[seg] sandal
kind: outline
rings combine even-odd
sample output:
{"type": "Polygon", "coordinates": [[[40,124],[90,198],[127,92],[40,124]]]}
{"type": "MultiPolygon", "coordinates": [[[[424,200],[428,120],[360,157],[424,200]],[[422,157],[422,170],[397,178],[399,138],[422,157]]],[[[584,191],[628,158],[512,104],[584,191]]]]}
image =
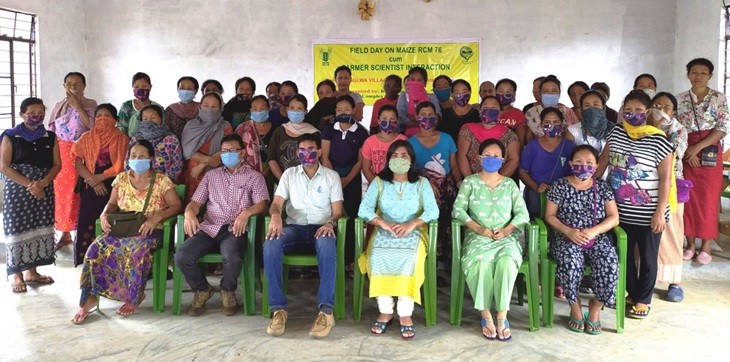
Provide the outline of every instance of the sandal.
{"type": "Polygon", "coordinates": [[[402,325],[401,324],[400,329],[401,337],[405,340],[412,340],[415,336],[415,330],[414,325],[408,325],[410,326],[402,325]],[[405,333],[407,332],[412,332],[412,334],[410,335],[406,335],[405,333]]]}
{"type": "Polygon", "coordinates": [[[600,335],[602,332],[602,324],[599,320],[595,322],[591,322],[589,319],[589,313],[587,310],[584,314],[585,328],[585,332],[590,335],[600,335]]]}
{"type": "Polygon", "coordinates": [[[571,315],[570,314],[569,319],[568,327],[571,331],[579,333],[584,331],[585,329],[585,324],[586,318],[580,319],[580,320],[575,318],[571,315]]]}
{"type": "Polygon", "coordinates": [[[91,310],[87,311],[86,311],[82,308],[80,309],[71,321],[73,323],[77,325],[83,324],[87,318],[92,312],[91,310]]]}
{"type": "Polygon", "coordinates": [[[503,342],[506,342],[512,339],[511,333],[509,337],[505,338],[503,338],[505,331],[511,332],[509,321],[506,319],[497,319],[497,323],[498,327],[502,325],[502,337],[499,337],[499,330],[497,330],[497,335],[499,340],[503,342]]]}
{"type": "MultiPolygon", "coordinates": [[[[492,318],[487,319],[483,317],[481,319],[481,325],[482,329],[486,327],[489,328],[491,325],[491,327],[495,327],[492,318]]],[[[486,335],[482,330],[482,335],[488,340],[494,340],[497,338],[496,335],[496,328],[493,328],[494,330],[495,335],[494,336],[490,336],[486,335]]]]}
{"type": "Polygon", "coordinates": [[[60,250],[62,248],[73,243],[73,240],[71,239],[60,239],[59,241],[54,244],[54,252],[56,252],[60,250]]]}
{"type": "Polygon", "coordinates": [[[30,283],[47,284],[51,284],[55,282],[50,276],[48,276],[39,274],[35,277],[25,277],[25,282],[30,283]]]}
{"type": "Polygon", "coordinates": [[[642,319],[647,318],[651,310],[651,306],[641,307],[636,307],[635,305],[630,308],[627,313],[628,317],[636,319],[642,319]]]}
{"type": "Polygon", "coordinates": [[[702,265],[706,265],[710,263],[712,260],[712,256],[709,254],[703,251],[701,251],[695,258],[698,263],[702,265]]]}
{"type": "Polygon", "coordinates": [[[11,285],[13,294],[14,293],[23,293],[27,292],[27,284],[24,282],[19,282],[17,283],[12,283],[11,285]]]}
{"type": "Polygon", "coordinates": [[[386,322],[381,322],[376,320],[372,325],[371,323],[371,333],[373,334],[380,335],[386,333],[388,326],[390,326],[393,322],[393,318],[392,318],[386,322]],[[380,332],[376,332],[372,329],[377,328],[381,331],[380,332]]]}
{"type": "Polygon", "coordinates": [[[683,260],[686,261],[691,260],[693,259],[695,255],[695,250],[685,249],[683,253],[683,260]]]}

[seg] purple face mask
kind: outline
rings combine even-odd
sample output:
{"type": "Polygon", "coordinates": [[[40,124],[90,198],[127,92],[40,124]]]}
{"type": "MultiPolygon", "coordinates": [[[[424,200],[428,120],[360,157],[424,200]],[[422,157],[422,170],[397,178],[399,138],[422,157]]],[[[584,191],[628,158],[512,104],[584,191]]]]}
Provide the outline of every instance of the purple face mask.
{"type": "Polygon", "coordinates": [[[624,114],[623,112],[623,117],[627,122],[633,126],[639,126],[645,123],[647,119],[647,114],[645,113],[625,112],[624,114]]]}
{"type": "Polygon", "coordinates": [[[462,94],[454,94],[453,97],[454,103],[458,106],[462,107],[468,104],[470,97],[470,93],[464,93],[462,94]]]}
{"type": "Polygon", "coordinates": [[[514,99],[512,94],[496,94],[496,96],[500,104],[500,106],[506,106],[514,102],[514,99]]]}
{"type": "Polygon", "coordinates": [[[151,89],[137,88],[139,89],[134,90],[134,97],[138,100],[142,101],[146,101],[149,97],[151,89]]]}
{"type": "Polygon", "coordinates": [[[591,165],[586,165],[574,164],[571,169],[572,173],[579,179],[583,181],[587,180],[593,176],[595,172],[595,166],[591,165]]]}
{"type": "Polygon", "coordinates": [[[302,165],[311,165],[317,163],[317,150],[312,147],[307,148],[298,148],[298,157],[302,165]]]}
{"type": "Polygon", "coordinates": [[[28,115],[27,118],[26,125],[30,126],[32,128],[36,128],[43,123],[45,115],[28,115]]]}
{"type": "Polygon", "coordinates": [[[436,117],[428,116],[424,117],[418,117],[417,119],[419,123],[420,128],[425,130],[429,130],[435,127],[436,123],[436,117]]]}
{"type": "Polygon", "coordinates": [[[379,122],[379,126],[382,131],[388,134],[390,134],[394,133],[398,131],[398,127],[397,122],[391,122],[387,120],[380,120],[379,122]]]}
{"type": "Polygon", "coordinates": [[[498,118],[500,114],[500,109],[484,108],[486,109],[482,109],[480,113],[480,117],[483,123],[490,124],[495,124],[498,122],[498,118]]]}
{"type": "Polygon", "coordinates": [[[563,129],[563,125],[550,124],[546,124],[548,125],[542,125],[542,129],[543,133],[547,135],[550,138],[554,138],[561,134],[563,129]]]}

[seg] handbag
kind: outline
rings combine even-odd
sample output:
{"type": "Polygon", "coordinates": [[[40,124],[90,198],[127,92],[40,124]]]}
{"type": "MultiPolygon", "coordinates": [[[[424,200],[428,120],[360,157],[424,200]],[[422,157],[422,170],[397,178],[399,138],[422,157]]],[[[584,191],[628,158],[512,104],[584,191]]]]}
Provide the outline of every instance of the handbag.
{"type": "Polygon", "coordinates": [[[110,236],[117,237],[132,237],[140,235],[139,229],[146,221],[145,213],[151,196],[157,172],[153,171],[147,193],[142,212],[136,212],[132,211],[128,212],[115,212],[107,215],[107,219],[111,226],[110,236]]]}
{"type": "MultiPolygon", "coordinates": [[[[719,141],[716,144],[707,146],[700,151],[700,163],[702,167],[713,167],[717,166],[718,158],[718,154],[720,150],[719,141]]],[[[691,89],[690,91],[690,101],[692,108],[694,118],[694,122],[697,128],[697,132],[701,131],[700,128],[694,102],[692,98],[691,89]]]]}

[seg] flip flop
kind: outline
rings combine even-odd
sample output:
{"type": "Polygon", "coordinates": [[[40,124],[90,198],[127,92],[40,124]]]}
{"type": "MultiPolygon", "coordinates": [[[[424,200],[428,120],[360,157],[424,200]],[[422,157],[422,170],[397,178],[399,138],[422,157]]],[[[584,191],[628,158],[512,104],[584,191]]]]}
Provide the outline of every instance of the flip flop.
{"type": "Polygon", "coordinates": [[[596,322],[592,322],[588,319],[589,315],[589,311],[585,311],[587,312],[584,312],[584,320],[586,324],[585,328],[585,332],[590,335],[600,335],[602,332],[602,324],[600,320],[596,322]]]}
{"type": "Polygon", "coordinates": [[[52,284],[55,282],[50,276],[42,275],[39,274],[37,277],[31,278],[26,277],[25,280],[26,283],[50,284],[52,284]]]}
{"type": "Polygon", "coordinates": [[[568,327],[571,331],[579,333],[584,331],[585,329],[585,320],[586,322],[585,315],[583,319],[577,319],[570,315],[569,318],[570,322],[568,323],[568,327]],[[578,327],[574,327],[571,323],[577,326],[578,327]]]}
{"type": "MultiPolygon", "coordinates": [[[[483,317],[481,319],[481,327],[484,328],[490,326],[495,327],[492,319],[491,318],[488,320],[483,317]]],[[[483,337],[487,339],[488,340],[494,340],[497,338],[496,335],[496,327],[495,329],[495,336],[493,337],[488,336],[482,332],[483,337]]]]}
{"type": "Polygon", "coordinates": [[[74,242],[73,241],[72,239],[62,239],[55,243],[54,247],[54,251],[58,251],[65,246],[70,245],[74,242]]]}
{"type": "MultiPolygon", "coordinates": [[[[510,325],[509,321],[506,319],[498,319],[497,322],[498,327],[501,324],[503,327],[502,332],[503,336],[505,331],[510,331],[511,333],[510,325]]],[[[512,337],[510,333],[510,336],[506,338],[499,338],[499,331],[497,331],[498,340],[504,342],[510,341],[512,337]]]]}
{"type": "Polygon", "coordinates": [[[634,304],[627,312],[627,316],[634,319],[645,319],[649,314],[651,310],[651,306],[641,307],[636,307],[634,304]]]}
{"type": "Polygon", "coordinates": [[[695,255],[695,251],[689,249],[685,249],[683,253],[683,260],[685,261],[692,260],[695,255]]]}
{"type": "Polygon", "coordinates": [[[405,340],[412,340],[415,336],[415,330],[414,325],[408,325],[410,326],[402,325],[401,325],[400,329],[401,337],[405,340]],[[407,332],[412,332],[413,334],[409,336],[404,335],[407,332]]]}
{"type": "Polygon", "coordinates": [[[381,322],[376,320],[371,326],[371,333],[375,334],[376,335],[380,335],[386,333],[388,326],[389,326],[393,323],[393,319],[392,317],[389,321],[385,322],[381,322]],[[375,328],[379,328],[380,332],[376,332],[372,329],[375,328]]]}
{"type": "Polygon", "coordinates": [[[83,307],[74,317],[71,321],[73,324],[80,325],[84,323],[87,318],[94,310],[94,309],[87,311],[83,311],[83,307]]]}
{"type": "Polygon", "coordinates": [[[11,287],[13,287],[11,289],[13,293],[23,293],[27,292],[27,284],[24,282],[21,282],[17,283],[12,283],[11,287]]]}
{"type": "Polygon", "coordinates": [[[712,256],[709,254],[703,251],[701,251],[698,255],[697,253],[696,260],[697,262],[702,265],[706,265],[710,263],[712,260],[712,256]]]}

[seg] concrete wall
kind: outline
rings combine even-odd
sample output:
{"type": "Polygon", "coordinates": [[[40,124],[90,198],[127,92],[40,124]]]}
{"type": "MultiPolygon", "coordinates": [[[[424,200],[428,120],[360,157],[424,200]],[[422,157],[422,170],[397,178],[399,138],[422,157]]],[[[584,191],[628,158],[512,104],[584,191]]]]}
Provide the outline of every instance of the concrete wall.
{"type": "Polygon", "coordinates": [[[710,83],[711,87],[722,91],[722,85],[724,55],[718,50],[722,45],[720,34],[724,34],[724,30],[720,28],[720,23],[722,11],[722,1],[718,0],[705,1],[683,0],[676,0],[676,29],[674,51],[675,66],[674,81],[674,89],[678,92],[688,90],[690,85],[686,77],[686,63],[692,59],[699,57],[703,57],[712,61],[716,68],[714,76],[710,83]]]}

